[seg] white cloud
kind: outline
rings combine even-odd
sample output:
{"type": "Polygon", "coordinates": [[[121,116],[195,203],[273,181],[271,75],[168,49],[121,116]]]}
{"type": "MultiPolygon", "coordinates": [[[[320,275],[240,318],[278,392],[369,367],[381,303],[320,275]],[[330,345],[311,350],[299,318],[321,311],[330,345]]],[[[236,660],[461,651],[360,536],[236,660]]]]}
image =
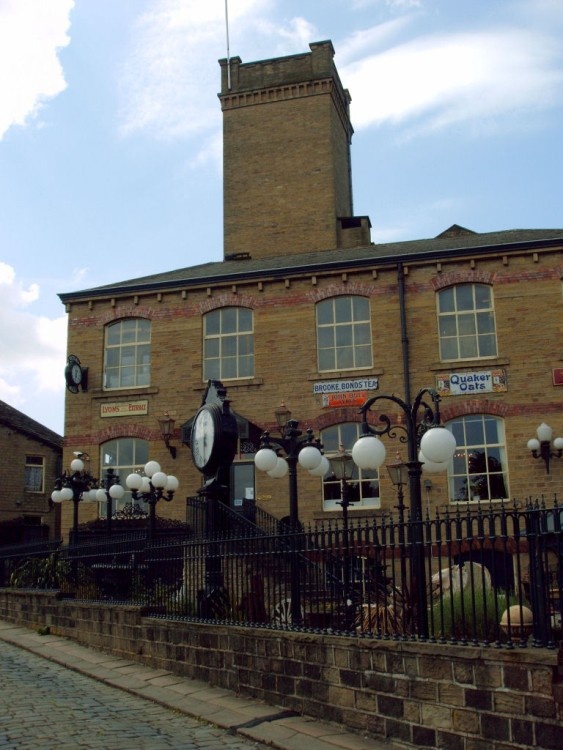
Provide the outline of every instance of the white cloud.
{"type": "MultiPolygon", "coordinates": [[[[510,22],[503,25],[499,14],[481,30],[448,30],[448,20],[441,18],[442,32],[422,35],[420,23],[428,24],[428,15],[420,12],[425,5],[417,0],[367,0],[363,5],[377,4],[391,14],[389,21],[356,32],[336,42],[337,62],[344,85],[352,92],[352,120],[357,129],[393,123],[402,137],[441,130],[461,123],[475,128],[522,127],[517,115],[538,113],[560,103],[563,78],[563,57],[554,19],[560,17],[552,0],[539,0],[536,12],[519,3],[509,3],[510,22]]],[[[206,138],[201,152],[192,164],[205,163],[211,154],[220,155],[218,148],[208,149],[222,125],[216,95],[219,88],[219,73],[216,60],[227,55],[224,3],[202,3],[198,0],[156,0],[149,11],[140,16],[134,29],[122,79],[121,133],[127,135],[142,133],[159,138],[206,138]]],[[[232,49],[246,61],[303,51],[316,37],[316,29],[306,17],[280,18],[284,5],[273,0],[242,0],[229,6],[232,49]]]]}
{"type": "Polygon", "coordinates": [[[63,395],[63,374],[66,357],[66,315],[52,319],[33,313],[33,303],[41,298],[38,285],[32,283],[27,289],[18,281],[13,268],[0,261],[0,349],[6,354],[0,360],[0,398],[22,410],[33,418],[37,419],[33,405],[34,400],[59,398],[62,411],[63,395]]]}
{"type": "MultiPolygon", "coordinates": [[[[120,81],[121,103],[119,116],[121,134],[125,136],[141,133],[162,139],[210,136],[203,149],[214,143],[212,132],[221,133],[221,116],[217,96],[219,89],[219,59],[227,57],[227,35],[224,3],[203,3],[199,0],[157,0],[150,10],[140,16],[133,30],[120,81]]],[[[229,6],[230,54],[242,55],[246,49],[247,61],[302,51],[315,37],[315,28],[303,17],[294,17],[283,21],[272,19],[272,0],[239,0],[229,6]]]]}
{"type": "Polygon", "coordinates": [[[379,6],[383,5],[390,8],[402,10],[407,9],[418,8],[423,4],[422,0],[353,0],[352,5],[353,9],[357,10],[367,8],[365,7],[379,6]]]}
{"type": "Polygon", "coordinates": [[[70,25],[70,12],[74,6],[74,0],[3,0],[0,4],[0,69],[4,72],[0,78],[0,140],[12,125],[24,125],[37,116],[45,101],[61,93],[66,87],[63,70],[57,55],[61,48],[67,46],[70,40],[67,33],[70,25]]]}
{"type": "Polygon", "coordinates": [[[523,113],[535,113],[561,103],[561,85],[563,81],[563,59],[559,39],[544,30],[520,28],[500,28],[481,32],[436,34],[417,38],[353,61],[354,43],[345,51],[350,61],[341,67],[341,77],[353,94],[352,113],[354,125],[359,128],[388,123],[410,127],[410,133],[440,130],[458,123],[470,123],[479,127],[500,122],[505,129],[512,125],[506,118],[523,113]]]}
{"type": "MultiPolygon", "coordinates": [[[[133,30],[127,59],[123,68],[121,84],[122,104],[120,114],[120,130],[125,135],[143,131],[160,138],[188,137],[208,131],[210,121],[221,122],[216,96],[219,78],[219,67],[216,62],[221,57],[227,57],[225,12],[224,3],[203,3],[198,0],[157,0],[150,10],[140,16],[133,30]],[[210,57],[214,59],[214,66],[207,64],[210,57]]],[[[262,0],[244,0],[229,9],[231,18],[263,5],[262,0]]]]}

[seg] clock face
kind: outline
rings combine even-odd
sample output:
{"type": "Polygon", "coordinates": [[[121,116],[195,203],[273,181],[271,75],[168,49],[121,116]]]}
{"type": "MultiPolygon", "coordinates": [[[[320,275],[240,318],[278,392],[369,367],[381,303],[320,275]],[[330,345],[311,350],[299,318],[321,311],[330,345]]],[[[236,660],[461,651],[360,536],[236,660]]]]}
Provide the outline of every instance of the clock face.
{"type": "Polygon", "coordinates": [[[73,383],[77,385],[81,383],[82,377],[82,369],[78,363],[74,363],[71,368],[71,378],[73,383]]]}
{"type": "Polygon", "coordinates": [[[205,469],[210,463],[212,458],[217,436],[217,422],[216,415],[209,406],[205,406],[200,409],[195,419],[192,430],[191,444],[193,460],[198,469],[205,469]]]}
{"type": "Polygon", "coordinates": [[[65,371],[65,379],[68,390],[74,393],[78,393],[78,386],[83,382],[83,371],[78,358],[74,355],[69,355],[65,371]]]}

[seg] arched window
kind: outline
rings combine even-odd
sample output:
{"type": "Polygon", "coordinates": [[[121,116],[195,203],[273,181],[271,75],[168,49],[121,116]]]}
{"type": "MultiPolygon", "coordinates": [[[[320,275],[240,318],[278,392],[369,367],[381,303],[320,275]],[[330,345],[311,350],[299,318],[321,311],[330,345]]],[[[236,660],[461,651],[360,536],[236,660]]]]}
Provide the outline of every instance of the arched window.
{"type": "Polygon", "coordinates": [[[316,303],[318,372],[352,369],[367,368],[372,366],[372,344],[369,299],[358,296],[339,296],[316,303]]]}
{"type": "Polygon", "coordinates": [[[448,473],[450,502],[473,502],[487,500],[499,500],[508,498],[508,473],[503,420],[490,415],[474,414],[452,420],[446,425],[456,439],[457,448],[448,473]]]}
{"type": "Polygon", "coordinates": [[[248,378],[254,376],[254,348],[253,311],[247,308],[239,307],[227,307],[214,310],[204,315],[203,322],[204,349],[203,368],[203,380],[215,379],[222,380],[248,378]]]}
{"type": "Polygon", "coordinates": [[[440,352],[441,361],[497,357],[497,343],[492,289],[489,285],[468,283],[450,287],[440,290],[437,295],[437,306],[440,352]]]}
{"type": "MultiPolygon", "coordinates": [[[[125,490],[123,498],[119,500],[113,500],[113,513],[121,511],[127,506],[131,507],[133,503],[131,493],[126,486],[126,479],[129,474],[142,469],[149,459],[149,445],[148,441],[136,438],[125,437],[111,440],[101,445],[100,462],[102,478],[105,478],[107,469],[112,468],[119,478],[119,482],[125,490]]],[[[107,507],[106,503],[100,503],[100,517],[107,517],[107,507]]],[[[144,512],[148,512],[148,507],[146,503],[137,500],[138,507],[144,512]]]]}
{"type": "MultiPolygon", "coordinates": [[[[376,509],[381,507],[379,487],[379,475],[377,470],[372,471],[362,470],[354,465],[353,475],[348,484],[349,494],[349,499],[352,504],[350,509],[376,509]]],[[[337,452],[341,446],[350,453],[360,434],[360,423],[352,422],[332,426],[322,431],[321,438],[325,454],[337,452]]],[[[323,509],[327,511],[342,511],[341,507],[338,503],[341,499],[341,483],[334,475],[328,474],[323,478],[323,509]]]]}
{"type": "Polygon", "coordinates": [[[105,357],[104,361],[105,389],[111,389],[141,387],[150,385],[151,335],[151,321],[143,318],[128,318],[106,326],[105,339],[105,357]]]}

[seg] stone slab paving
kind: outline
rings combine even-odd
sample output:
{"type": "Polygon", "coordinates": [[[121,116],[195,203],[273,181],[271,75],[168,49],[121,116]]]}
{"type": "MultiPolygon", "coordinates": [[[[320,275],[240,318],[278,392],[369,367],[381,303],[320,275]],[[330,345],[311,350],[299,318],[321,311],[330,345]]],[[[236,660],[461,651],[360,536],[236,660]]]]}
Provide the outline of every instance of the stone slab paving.
{"type": "Polygon", "coordinates": [[[230,691],[112,656],[50,634],[42,635],[0,620],[0,683],[2,690],[0,705],[0,750],[130,750],[256,750],[272,747],[278,750],[393,750],[394,745],[385,741],[366,738],[333,724],[295,715],[278,707],[238,696],[230,691]]]}

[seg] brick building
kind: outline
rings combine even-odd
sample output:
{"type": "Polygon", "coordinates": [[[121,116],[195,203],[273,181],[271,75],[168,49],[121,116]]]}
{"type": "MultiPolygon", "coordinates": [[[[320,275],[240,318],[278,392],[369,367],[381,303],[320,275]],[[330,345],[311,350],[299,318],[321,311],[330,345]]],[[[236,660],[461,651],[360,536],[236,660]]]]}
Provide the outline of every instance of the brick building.
{"type": "Polygon", "coordinates": [[[0,497],[0,544],[18,543],[48,536],[55,539],[58,534],[58,511],[49,500],[56,477],[60,474],[63,438],[59,435],[0,400],[0,479],[2,490],[0,497]]]}
{"type": "MultiPolygon", "coordinates": [[[[182,520],[186,514],[182,498],[195,494],[201,483],[182,429],[196,413],[209,378],[223,381],[240,426],[239,450],[233,467],[232,504],[249,498],[279,519],[288,513],[288,484],[255,471],[252,459],[262,429],[275,429],[274,410],[283,400],[303,428],[311,427],[329,450],[351,446],[359,433],[358,405],[373,395],[394,393],[409,400],[424,386],[440,391],[442,420],[456,435],[458,450],[449,471],[427,476],[424,504],[430,508],[563,492],[563,461],[552,460],[549,474],[543,460],[534,460],[526,445],[542,421],[553,426],[554,436],[563,435],[563,229],[511,230],[482,234],[454,225],[435,238],[385,244],[371,243],[369,218],[353,214],[351,182],[349,96],[337,76],[331,42],[320,42],[305,54],[245,64],[238,58],[220,61],[222,80],[220,98],[224,120],[224,260],[61,295],[69,316],[68,350],[88,369],[88,387],[67,395],[65,422],[65,464],[78,449],[91,455],[90,471],[98,476],[111,464],[122,477],[152,457],[180,479],[181,489],[172,503],[160,505],[157,513],[182,520]],[[176,421],[171,443],[178,449],[175,461],[162,440],[158,420],[166,412],[176,421]]],[[[396,493],[384,469],[354,477],[351,515],[364,515],[396,505],[396,493]]],[[[334,516],[339,510],[339,484],[304,474],[299,475],[300,517],[304,520],[334,516]]],[[[388,460],[407,455],[399,441],[387,439],[388,460]]],[[[81,508],[81,521],[94,517],[99,510],[94,503],[81,508]]],[[[70,526],[71,509],[63,508],[63,531],[70,526]]],[[[385,412],[394,420],[401,419],[391,402],[385,412]]]]}

